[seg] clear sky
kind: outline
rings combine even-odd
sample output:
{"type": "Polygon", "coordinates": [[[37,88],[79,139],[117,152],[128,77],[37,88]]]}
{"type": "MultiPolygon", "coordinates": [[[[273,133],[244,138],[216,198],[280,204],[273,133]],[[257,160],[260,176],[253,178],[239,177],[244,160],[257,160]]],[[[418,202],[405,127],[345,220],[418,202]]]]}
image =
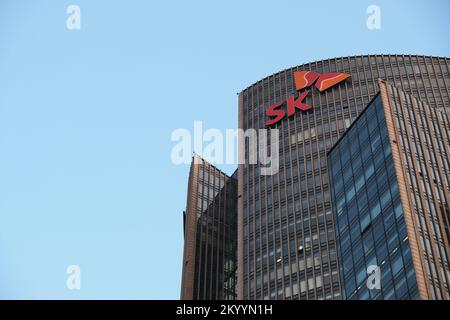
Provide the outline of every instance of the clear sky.
{"type": "MultiPolygon", "coordinates": [[[[265,76],[292,66],[324,58],[369,53],[396,53],[450,56],[449,1],[381,1],[377,0],[331,1],[247,1],[87,0],[0,0],[0,298],[115,299],[179,299],[183,236],[182,212],[185,207],[189,165],[175,166],[171,161],[171,132],[179,127],[192,130],[194,120],[203,120],[204,128],[235,128],[237,124],[237,92],[265,76]],[[81,9],[81,30],[66,29],[66,7],[76,3],[81,9]],[[372,3],[381,8],[381,30],[368,30],[366,9],[372,3]],[[81,290],[68,290],[66,268],[70,265],[79,265],[81,269],[81,290]]],[[[235,169],[231,166],[219,166],[229,173],[235,169]]]]}

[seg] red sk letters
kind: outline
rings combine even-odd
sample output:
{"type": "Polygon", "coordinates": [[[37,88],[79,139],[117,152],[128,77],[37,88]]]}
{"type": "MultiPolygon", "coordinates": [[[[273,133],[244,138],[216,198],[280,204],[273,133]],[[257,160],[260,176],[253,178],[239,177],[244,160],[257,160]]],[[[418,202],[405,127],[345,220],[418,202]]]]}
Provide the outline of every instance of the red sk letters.
{"type": "MultiPolygon", "coordinates": [[[[322,92],[351,76],[349,74],[341,73],[332,73],[322,74],[311,71],[296,71],[294,75],[295,86],[297,91],[302,89],[311,87],[313,84],[321,92],[322,92]]],[[[297,99],[292,96],[287,99],[287,113],[289,117],[295,114],[295,110],[299,109],[305,112],[313,107],[307,105],[303,102],[310,91],[306,90],[301,93],[297,99]]],[[[286,103],[283,102],[278,102],[268,107],[267,114],[270,118],[266,125],[270,126],[280,121],[285,117],[286,113],[281,107],[286,103]]]]}

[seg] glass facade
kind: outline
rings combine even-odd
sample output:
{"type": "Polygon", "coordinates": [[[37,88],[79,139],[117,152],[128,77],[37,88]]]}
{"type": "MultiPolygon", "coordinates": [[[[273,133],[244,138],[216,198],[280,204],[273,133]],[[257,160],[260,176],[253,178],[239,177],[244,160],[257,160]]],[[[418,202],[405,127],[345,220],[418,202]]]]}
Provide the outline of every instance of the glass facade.
{"type": "Polygon", "coordinates": [[[343,297],[349,299],[450,299],[450,274],[449,261],[450,251],[448,227],[449,223],[450,181],[450,120],[448,107],[433,107],[386,81],[379,80],[380,91],[328,153],[328,162],[337,248],[343,297]],[[380,288],[374,288],[368,280],[379,267],[380,288]]]}
{"type": "Polygon", "coordinates": [[[343,299],[415,299],[419,298],[417,285],[399,191],[381,98],[378,94],[329,153],[328,159],[332,194],[333,212],[335,219],[336,237],[340,268],[343,299]],[[369,289],[367,285],[369,265],[380,267],[380,289],[369,289]]]}
{"type": "MultiPolygon", "coordinates": [[[[406,92],[414,95],[432,107],[446,108],[450,105],[449,84],[450,61],[446,58],[409,55],[368,55],[336,58],[307,63],[269,76],[248,87],[239,94],[239,129],[266,129],[268,107],[297,94],[293,75],[297,71],[313,71],[321,74],[333,72],[348,73],[351,77],[322,93],[313,88],[304,101],[312,110],[297,112],[291,117],[286,117],[271,128],[278,129],[280,138],[279,152],[280,164],[278,173],[273,175],[260,175],[261,164],[238,165],[238,297],[244,299],[342,299],[335,235],[335,223],[332,211],[327,160],[327,153],[379,91],[378,79],[388,80],[406,92]]],[[[406,290],[410,296],[414,297],[414,290],[407,282],[415,276],[410,273],[397,279],[394,273],[400,265],[405,271],[409,262],[405,241],[394,238],[386,250],[388,256],[398,246],[396,254],[384,264],[392,270],[386,274],[394,287],[394,297],[406,290]]],[[[395,214],[386,221],[394,223],[388,229],[382,221],[384,234],[390,241],[394,228],[398,231],[397,236],[403,232],[395,214]]],[[[383,193],[386,197],[382,201],[388,201],[395,211],[396,200],[390,192],[388,196],[383,193]]],[[[252,145],[246,140],[244,148],[245,158],[248,162],[252,145]]],[[[369,235],[360,241],[370,240],[369,235]]],[[[358,260],[360,268],[364,262],[358,260]]],[[[271,149],[269,144],[264,148],[271,149]]]]}

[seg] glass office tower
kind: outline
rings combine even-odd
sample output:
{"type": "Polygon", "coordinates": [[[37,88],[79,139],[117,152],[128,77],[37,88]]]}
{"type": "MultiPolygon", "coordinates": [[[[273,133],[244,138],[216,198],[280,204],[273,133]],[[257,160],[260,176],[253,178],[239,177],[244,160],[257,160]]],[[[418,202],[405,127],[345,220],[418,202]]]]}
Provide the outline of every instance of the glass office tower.
{"type": "Polygon", "coordinates": [[[232,300],[236,298],[236,273],[237,265],[236,261],[237,247],[237,172],[230,177],[197,155],[193,155],[189,177],[187,204],[184,214],[184,248],[181,291],[181,299],[196,300],[213,300],[217,299],[232,300]]]}
{"type": "MultiPolygon", "coordinates": [[[[323,92],[312,87],[303,102],[312,108],[306,111],[298,111],[273,125],[270,129],[278,129],[280,134],[279,159],[279,172],[273,175],[260,175],[261,164],[240,164],[238,168],[238,297],[244,299],[339,299],[347,297],[348,292],[341,296],[341,283],[336,249],[335,222],[331,204],[327,162],[327,151],[331,148],[379,91],[378,78],[388,80],[406,92],[412,94],[432,108],[448,108],[450,100],[449,88],[450,80],[449,74],[450,62],[447,58],[407,55],[369,55],[335,58],[308,63],[273,74],[255,83],[239,93],[239,129],[268,129],[268,108],[273,104],[284,101],[305,91],[298,92],[295,81],[295,71],[312,71],[318,74],[343,73],[351,76],[323,92]]],[[[421,279],[416,278],[417,287],[406,290],[410,297],[422,296],[421,279]]],[[[392,267],[407,268],[410,261],[403,257],[402,246],[397,251],[402,255],[402,265],[395,263],[392,267]]],[[[245,160],[249,159],[250,142],[245,140],[245,160]]],[[[398,237],[405,232],[400,225],[396,225],[398,237]]],[[[412,281],[414,274],[406,277],[405,282],[412,281]]],[[[411,251],[413,263],[415,253],[411,251]]]]}
{"type": "Polygon", "coordinates": [[[339,265],[343,299],[449,299],[450,272],[449,267],[449,212],[448,207],[450,195],[450,121],[447,108],[431,107],[416,98],[380,80],[380,91],[328,153],[328,161],[339,265]],[[379,288],[374,288],[366,281],[371,273],[370,266],[379,267],[379,288]]]}

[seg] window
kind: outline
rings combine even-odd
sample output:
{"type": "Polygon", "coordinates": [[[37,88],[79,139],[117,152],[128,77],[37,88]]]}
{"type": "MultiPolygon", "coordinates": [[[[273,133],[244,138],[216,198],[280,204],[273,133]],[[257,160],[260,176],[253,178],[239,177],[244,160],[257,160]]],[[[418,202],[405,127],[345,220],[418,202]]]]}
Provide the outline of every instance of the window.
{"type": "Polygon", "coordinates": [[[355,187],[354,189],[353,184],[348,191],[346,195],[347,199],[347,202],[350,202],[353,198],[355,194],[355,187]]]}
{"type": "Polygon", "coordinates": [[[380,143],[380,136],[378,135],[376,136],[375,136],[371,144],[372,153],[373,151],[374,153],[376,149],[380,143]]]}
{"type": "Polygon", "coordinates": [[[364,180],[364,176],[361,176],[356,182],[356,191],[357,193],[362,186],[363,186],[365,181],[364,180]]]}
{"type": "Polygon", "coordinates": [[[402,256],[398,253],[394,260],[392,264],[392,273],[393,271],[394,276],[402,269],[403,265],[402,256]]]}
{"type": "Polygon", "coordinates": [[[371,215],[373,221],[378,215],[379,215],[381,211],[381,207],[378,201],[377,200],[375,204],[371,209],[371,215]]]}
{"type": "Polygon", "coordinates": [[[365,173],[366,180],[368,180],[374,172],[374,167],[372,163],[370,163],[370,165],[366,168],[365,173]]]}
{"type": "Polygon", "coordinates": [[[371,219],[369,213],[367,212],[361,219],[360,225],[361,231],[361,233],[364,233],[369,225],[370,225],[371,219]]]}

